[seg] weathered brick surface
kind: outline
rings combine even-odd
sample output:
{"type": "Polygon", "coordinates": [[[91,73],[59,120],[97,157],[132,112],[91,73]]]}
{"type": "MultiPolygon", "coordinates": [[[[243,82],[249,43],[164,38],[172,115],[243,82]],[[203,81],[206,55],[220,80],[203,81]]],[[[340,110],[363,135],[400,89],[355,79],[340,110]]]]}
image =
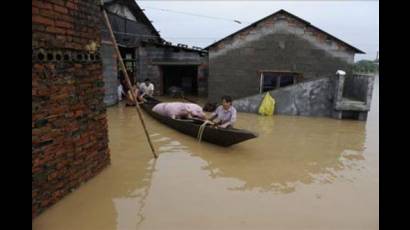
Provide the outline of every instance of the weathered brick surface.
{"type": "Polygon", "coordinates": [[[84,182],[96,175],[110,162],[108,144],[106,110],[103,100],[104,94],[104,86],[102,76],[102,64],[98,48],[100,44],[100,12],[96,1],[88,0],[77,1],[69,0],[64,1],[54,0],[47,1],[33,0],[32,5],[32,147],[32,214],[33,218],[84,182]]]}

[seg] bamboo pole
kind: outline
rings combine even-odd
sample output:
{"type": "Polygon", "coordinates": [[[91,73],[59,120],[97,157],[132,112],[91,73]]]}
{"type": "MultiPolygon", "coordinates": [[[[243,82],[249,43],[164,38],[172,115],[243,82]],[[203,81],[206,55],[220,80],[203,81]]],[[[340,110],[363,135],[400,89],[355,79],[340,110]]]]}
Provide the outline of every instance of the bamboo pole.
{"type": "Polygon", "coordinates": [[[137,100],[137,96],[135,94],[134,90],[132,90],[132,86],[127,72],[120,52],[114,35],[112,29],[107,13],[103,6],[103,1],[101,0],[101,7],[105,22],[106,25],[108,29],[118,57],[120,65],[120,69],[123,71],[126,81],[127,84],[131,92],[132,97],[135,102],[137,111],[147,139],[153,154],[155,158],[158,158],[153,145],[149,136],[141,111],[139,104],[137,100]]]}

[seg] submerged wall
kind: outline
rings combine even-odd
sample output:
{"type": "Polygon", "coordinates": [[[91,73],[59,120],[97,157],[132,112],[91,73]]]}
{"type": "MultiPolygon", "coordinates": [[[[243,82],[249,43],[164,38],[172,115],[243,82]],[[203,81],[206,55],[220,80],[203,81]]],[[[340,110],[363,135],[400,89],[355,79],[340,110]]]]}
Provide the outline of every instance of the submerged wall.
{"type": "MultiPolygon", "coordinates": [[[[333,95],[331,78],[327,77],[321,79],[305,82],[271,91],[269,91],[270,95],[275,99],[275,114],[311,116],[330,116],[333,109],[333,95]]],[[[233,104],[238,111],[245,112],[257,113],[261,102],[266,93],[262,94],[258,94],[253,96],[242,98],[233,102],[233,104]]]]}
{"type": "MultiPolygon", "coordinates": [[[[345,117],[361,120],[366,120],[368,111],[370,110],[374,81],[374,76],[359,75],[355,75],[344,76],[336,75],[308,81],[285,87],[267,92],[275,99],[275,114],[308,116],[331,117],[341,119],[345,117]]],[[[265,93],[234,100],[233,104],[238,111],[243,112],[257,113],[265,93]]]]}
{"type": "Polygon", "coordinates": [[[345,77],[343,95],[343,97],[352,99],[367,102],[365,101],[371,100],[371,95],[373,88],[374,80],[374,76],[370,75],[360,74],[353,74],[355,75],[347,76],[345,77]]]}
{"type": "Polygon", "coordinates": [[[98,1],[90,0],[75,1],[71,0],[63,1],[48,1],[32,0],[32,7],[32,214],[33,218],[58,201],[85,182],[96,175],[110,163],[107,128],[106,109],[103,99],[104,95],[104,84],[102,74],[102,64],[98,49],[100,45],[100,10],[98,6],[98,1]]]}

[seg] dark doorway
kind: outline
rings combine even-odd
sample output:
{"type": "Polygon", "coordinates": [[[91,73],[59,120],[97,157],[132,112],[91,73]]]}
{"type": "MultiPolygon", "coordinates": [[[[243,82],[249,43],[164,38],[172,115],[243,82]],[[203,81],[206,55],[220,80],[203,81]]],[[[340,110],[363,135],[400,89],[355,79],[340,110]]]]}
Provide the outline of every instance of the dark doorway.
{"type": "Polygon", "coordinates": [[[184,94],[187,95],[198,96],[197,72],[198,67],[195,65],[165,65],[161,66],[162,70],[163,86],[163,94],[167,94],[169,87],[177,87],[183,90],[184,94]]]}

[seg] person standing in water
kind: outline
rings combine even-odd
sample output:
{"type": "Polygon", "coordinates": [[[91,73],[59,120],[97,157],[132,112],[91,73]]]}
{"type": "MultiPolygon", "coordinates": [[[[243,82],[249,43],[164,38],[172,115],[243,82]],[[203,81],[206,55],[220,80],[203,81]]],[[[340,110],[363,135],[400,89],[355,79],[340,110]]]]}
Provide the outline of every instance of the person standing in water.
{"type": "Polygon", "coordinates": [[[214,123],[217,127],[224,128],[233,128],[233,126],[236,120],[237,113],[236,109],[232,106],[232,100],[230,96],[224,96],[220,99],[222,99],[222,105],[218,106],[216,110],[212,114],[210,118],[208,120],[214,123]]]}

